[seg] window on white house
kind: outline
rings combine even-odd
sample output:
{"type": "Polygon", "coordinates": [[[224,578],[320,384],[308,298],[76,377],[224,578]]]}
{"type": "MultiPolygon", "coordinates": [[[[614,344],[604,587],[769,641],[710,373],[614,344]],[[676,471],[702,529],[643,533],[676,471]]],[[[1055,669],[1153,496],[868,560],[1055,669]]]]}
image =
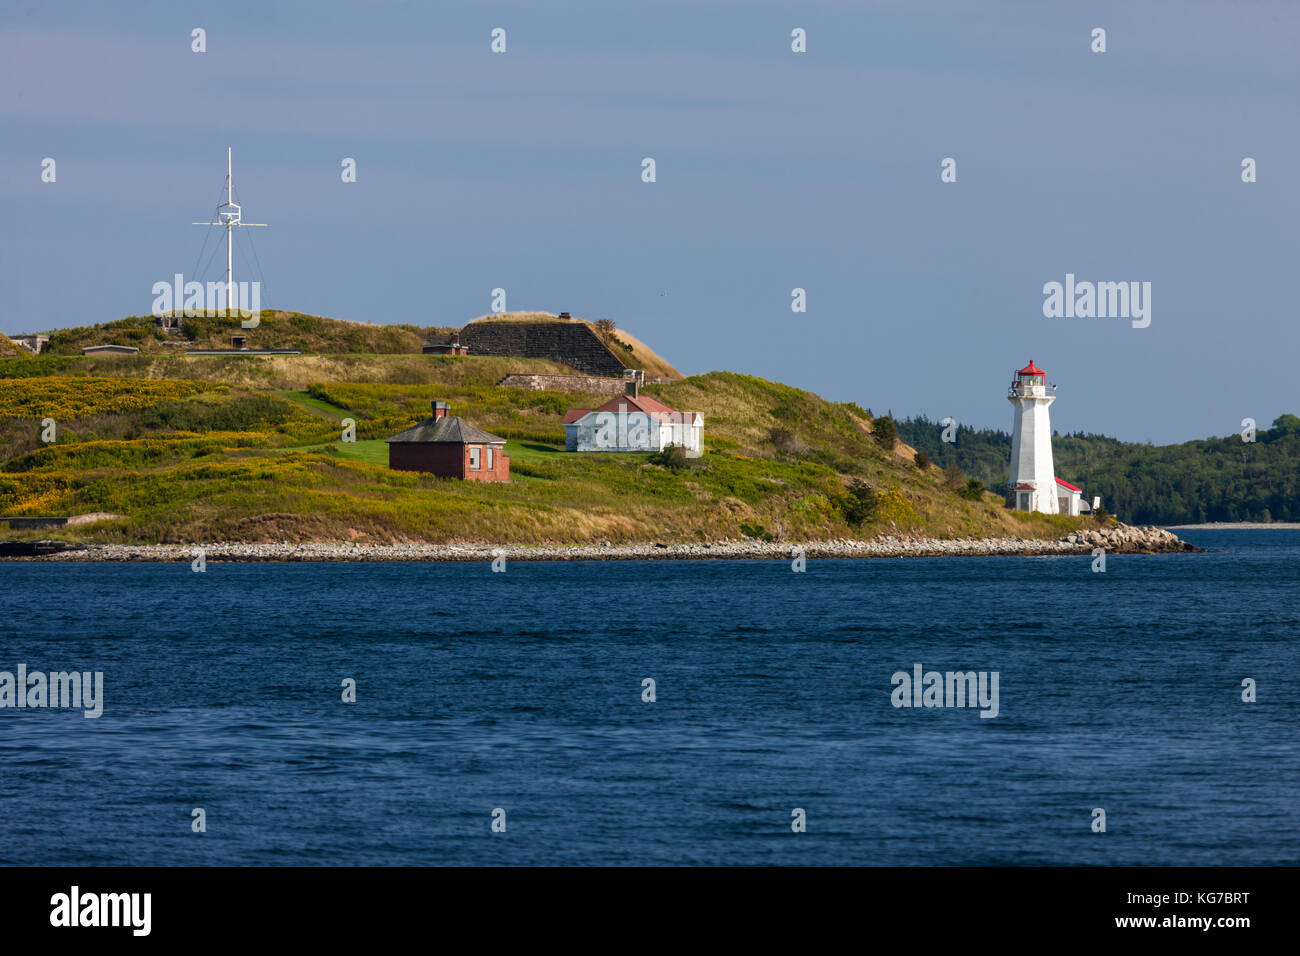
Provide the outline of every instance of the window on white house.
{"type": "Polygon", "coordinates": [[[482,450],[480,446],[470,446],[469,452],[470,470],[481,470],[481,452],[482,450]]]}

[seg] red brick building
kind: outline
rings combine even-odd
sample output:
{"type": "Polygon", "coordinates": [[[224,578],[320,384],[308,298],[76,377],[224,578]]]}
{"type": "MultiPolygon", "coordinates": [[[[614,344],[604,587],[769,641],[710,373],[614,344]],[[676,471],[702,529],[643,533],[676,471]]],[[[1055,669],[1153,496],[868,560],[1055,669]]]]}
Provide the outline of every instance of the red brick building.
{"type": "Polygon", "coordinates": [[[445,343],[430,343],[423,346],[421,351],[425,354],[468,355],[468,348],[460,343],[460,333],[452,333],[449,341],[445,343]]]}
{"type": "Polygon", "coordinates": [[[433,405],[433,416],[417,425],[387,439],[390,469],[415,471],[464,480],[509,481],[509,459],[504,452],[505,439],[487,433],[449,414],[449,404],[437,400],[433,405]]]}

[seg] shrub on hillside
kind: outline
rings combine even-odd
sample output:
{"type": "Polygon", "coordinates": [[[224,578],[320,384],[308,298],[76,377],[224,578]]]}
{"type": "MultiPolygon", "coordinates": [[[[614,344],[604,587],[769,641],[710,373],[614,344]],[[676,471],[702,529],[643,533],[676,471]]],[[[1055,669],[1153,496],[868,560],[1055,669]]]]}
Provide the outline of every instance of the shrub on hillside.
{"type": "Polygon", "coordinates": [[[845,494],[832,496],[834,503],[840,510],[846,522],[855,528],[867,524],[890,522],[896,525],[910,525],[919,521],[919,516],[910,502],[897,487],[892,486],[887,489],[878,491],[861,479],[856,479],[850,485],[845,494]]]}
{"type": "Polygon", "coordinates": [[[878,504],[876,493],[869,484],[861,479],[855,479],[848,488],[848,496],[840,501],[842,512],[847,523],[856,527],[875,519],[878,504]]]}
{"type": "Polygon", "coordinates": [[[21,354],[0,360],[0,379],[29,378],[56,374],[70,367],[77,360],[70,356],[41,355],[41,356],[21,354]]]}
{"type": "Polygon", "coordinates": [[[259,394],[240,397],[230,401],[215,403],[181,401],[162,404],[142,412],[139,419],[140,427],[147,431],[230,432],[253,430],[258,426],[283,424],[296,417],[297,410],[287,402],[268,396],[259,394]]]}
{"type": "Polygon", "coordinates": [[[795,454],[806,450],[807,445],[793,430],[780,426],[773,426],[768,433],[768,440],[779,452],[795,454]]]}
{"type": "Polygon", "coordinates": [[[663,467],[672,472],[677,473],[687,470],[690,466],[683,447],[674,444],[670,444],[661,451],[651,454],[647,460],[652,464],[663,467]]]}
{"type": "Polygon", "coordinates": [[[923,470],[928,468],[930,465],[930,458],[922,451],[918,450],[915,455],[914,463],[918,468],[923,470]]]}
{"type": "Polygon", "coordinates": [[[878,443],[887,450],[892,450],[897,436],[897,428],[892,418],[888,416],[883,416],[873,421],[873,436],[878,443]]]}
{"type": "Polygon", "coordinates": [[[910,502],[897,487],[892,487],[884,491],[877,493],[875,497],[875,518],[880,521],[889,521],[895,524],[909,524],[917,521],[919,517],[910,502]]]}
{"type": "Polygon", "coordinates": [[[572,403],[568,395],[557,392],[542,392],[528,399],[527,406],[544,414],[563,416],[572,403]]]}
{"type": "Polygon", "coordinates": [[[62,421],[100,414],[132,412],[206,391],[225,387],[187,380],[109,378],[105,377],[51,377],[45,378],[0,379],[0,416],[41,419],[49,417],[62,421]]]}

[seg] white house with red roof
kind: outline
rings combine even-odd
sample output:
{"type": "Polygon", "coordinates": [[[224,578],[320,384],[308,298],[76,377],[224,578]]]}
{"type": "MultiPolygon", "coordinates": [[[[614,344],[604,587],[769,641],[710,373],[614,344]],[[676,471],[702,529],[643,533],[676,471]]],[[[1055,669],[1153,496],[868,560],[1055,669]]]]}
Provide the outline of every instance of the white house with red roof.
{"type": "Polygon", "coordinates": [[[1080,488],[1055,476],[1051,449],[1052,432],[1048,409],[1055,400],[1056,385],[1046,385],[1044,370],[1036,366],[1032,359],[1027,366],[1017,371],[1008,392],[1008,398],[1014,407],[1014,417],[1008,500],[1014,509],[1054,514],[1079,515],[1085,507],[1080,488]]]}
{"type": "Polygon", "coordinates": [[[651,397],[639,395],[639,380],[634,377],[627,382],[625,394],[611,399],[596,409],[571,408],[565,415],[566,451],[658,452],[671,445],[683,448],[687,457],[699,457],[702,453],[703,417],[697,412],[680,412],[651,397]]]}

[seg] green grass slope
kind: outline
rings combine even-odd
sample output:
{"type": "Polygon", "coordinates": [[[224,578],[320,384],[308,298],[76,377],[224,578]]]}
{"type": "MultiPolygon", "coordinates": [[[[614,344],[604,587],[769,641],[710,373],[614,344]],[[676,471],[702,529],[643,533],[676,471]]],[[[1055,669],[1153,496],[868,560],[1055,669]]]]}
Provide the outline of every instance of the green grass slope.
{"type": "Polygon", "coordinates": [[[36,535],[108,542],[333,541],[548,544],[612,542],[690,542],[759,537],[771,540],[822,540],[914,531],[948,538],[1008,534],[1050,538],[1092,521],[1009,512],[998,497],[968,489],[964,477],[914,463],[912,450],[898,441],[877,442],[868,413],[789,386],[730,372],[712,372],[645,389],[670,405],[705,415],[705,455],[692,462],[665,456],[564,453],[562,415],[569,406],[594,407],[609,396],[496,387],[508,372],[564,370],[553,363],[501,358],[379,354],[191,358],[156,352],[117,360],[64,355],[0,358],[0,516],[107,512],[123,518],[36,535]],[[426,417],[432,400],[450,401],[454,413],[507,439],[514,481],[500,484],[461,482],[387,469],[384,438],[426,417]],[[57,442],[41,442],[41,421],[56,420],[57,442]],[[354,421],[357,442],[341,442],[345,418],[354,421]]]}
{"type": "Polygon", "coordinates": [[[53,355],[76,356],[87,346],[105,344],[129,345],[150,352],[189,348],[229,348],[231,334],[246,335],[248,347],[256,349],[297,349],[311,353],[419,353],[429,337],[416,325],[380,325],[340,320],[294,312],[262,310],[257,328],[244,330],[229,316],[210,314],[183,318],[181,335],[164,335],[153,316],[133,316],[107,323],[51,331],[46,353],[53,355]]]}

